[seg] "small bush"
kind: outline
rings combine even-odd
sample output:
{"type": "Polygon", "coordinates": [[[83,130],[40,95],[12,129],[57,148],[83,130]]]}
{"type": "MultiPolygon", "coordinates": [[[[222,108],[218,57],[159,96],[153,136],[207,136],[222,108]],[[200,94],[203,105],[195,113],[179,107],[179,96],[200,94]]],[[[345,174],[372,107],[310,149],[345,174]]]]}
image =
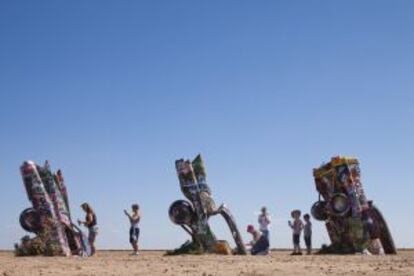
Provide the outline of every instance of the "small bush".
{"type": "Polygon", "coordinates": [[[15,244],[15,256],[34,256],[38,255],[51,256],[58,256],[63,254],[62,250],[59,244],[51,238],[51,235],[46,231],[41,232],[36,237],[32,238],[28,236],[24,236],[21,240],[21,245],[15,244]]]}

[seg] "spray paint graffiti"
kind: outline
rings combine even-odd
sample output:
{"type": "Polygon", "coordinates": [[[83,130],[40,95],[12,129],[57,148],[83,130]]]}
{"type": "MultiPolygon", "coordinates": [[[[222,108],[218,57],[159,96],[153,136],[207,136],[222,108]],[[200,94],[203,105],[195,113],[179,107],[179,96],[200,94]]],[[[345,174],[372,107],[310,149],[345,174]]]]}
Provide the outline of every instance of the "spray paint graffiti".
{"type": "Polygon", "coordinates": [[[319,193],[319,199],[312,207],[311,211],[314,218],[325,222],[327,230],[331,240],[331,245],[323,248],[320,253],[349,253],[362,252],[367,249],[371,249],[373,244],[376,244],[377,250],[371,250],[372,253],[380,253],[382,249],[386,254],[396,254],[396,249],[391,234],[385,220],[378,208],[373,205],[371,201],[367,200],[361,180],[361,174],[358,160],[354,158],[338,157],[333,157],[330,162],[321,166],[313,171],[316,188],[319,193]]]}
{"type": "Polygon", "coordinates": [[[85,256],[90,254],[90,250],[85,237],[81,230],[73,224],[70,217],[69,202],[66,187],[63,180],[63,176],[60,170],[55,174],[51,173],[49,162],[46,161],[44,166],[37,165],[32,161],[25,161],[21,167],[20,170],[28,198],[33,206],[23,211],[20,216],[20,223],[23,229],[36,234],[35,238],[24,237],[21,244],[16,244],[16,255],[33,255],[40,254],[69,256],[73,254],[79,254],[85,256]]]}
{"type": "Polygon", "coordinates": [[[247,254],[243,241],[239,232],[234,218],[227,207],[222,205],[217,208],[206,180],[206,173],[203,161],[199,154],[192,162],[188,160],[180,159],[175,162],[177,174],[179,179],[181,191],[188,200],[178,200],[171,204],[169,211],[169,215],[172,222],[179,225],[191,236],[192,240],[187,242],[177,249],[168,253],[170,254],[180,254],[199,253],[243,254],[247,254]],[[212,231],[208,222],[210,217],[218,214],[222,215],[229,227],[236,244],[236,249],[232,252],[227,242],[218,240],[212,231]]]}

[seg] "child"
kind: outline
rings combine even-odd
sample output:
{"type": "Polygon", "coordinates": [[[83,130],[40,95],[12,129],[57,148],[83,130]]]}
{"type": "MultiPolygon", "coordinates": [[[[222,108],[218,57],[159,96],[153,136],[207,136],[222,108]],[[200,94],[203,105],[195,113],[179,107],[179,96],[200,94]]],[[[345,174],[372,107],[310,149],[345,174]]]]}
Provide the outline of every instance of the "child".
{"type": "Polygon", "coordinates": [[[132,214],[128,214],[127,210],[124,210],[125,215],[129,218],[131,226],[130,225],[129,236],[129,240],[133,248],[133,255],[138,255],[138,241],[140,232],[139,225],[140,219],[141,217],[139,211],[139,205],[134,203],[131,207],[132,211],[132,214]]]}
{"type": "Polygon", "coordinates": [[[253,225],[248,225],[247,230],[248,233],[252,234],[253,238],[253,239],[250,245],[252,246],[251,250],[251,254],[254,255],[267,255],[269,252],[269,241],[267,237],[263,234],[255,229],[253,225]]]}
{"type": "Polygon", "coordinates": [[[89,204],[88,203],[84,203],[80,206],[86,214],[85,219],[85,221],[78,220],[78,224],[80,225],[84,224],[83,225],[88,228],[88,233],[89,231],[88,237],[88,241],[90,245],[91,249],[91,255],[94,255],[96,251],[95,244],[95,240],[98,233],[97,220],[96,216],[93,210],[89,204]]]}
{"type": "Polygon", "coordinates": [[[261,213],[258,218],[259,228],[259,229],[262,233],[264,235],[269,239],[269,224],[271,223],[270,216],[267,211],[267,208],[262,206],[261,213]]]}
{"type": "Polygon", "coordinates": [[[301,214],[301,210],[294,210],[291,212],[291,216],[294,220],[293,223],[290,221],[288,221],[289,226],[292,228],[293,232],[293,240],[294,250],[291,255],[302,255],[302,254],[300,246],[300,237],[303,227],[303,223],[300,218],[301,214]]]}
{"type": "Polygon", "coordinates": [[[311,240],[312,234],[312,224],[310,220],[310,216],[309,214],[305,214],[303,218],[304,218],[305,223],[304,228],[304,239],[307,250],[307,255],[310,255],[312,250],[312,238],[311,240]]]}

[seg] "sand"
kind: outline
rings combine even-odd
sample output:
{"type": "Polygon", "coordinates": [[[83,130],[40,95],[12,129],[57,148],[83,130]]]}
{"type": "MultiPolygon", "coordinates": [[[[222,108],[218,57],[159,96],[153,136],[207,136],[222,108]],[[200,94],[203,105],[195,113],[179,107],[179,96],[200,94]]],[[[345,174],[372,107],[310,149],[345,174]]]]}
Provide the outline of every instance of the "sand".
{"type": "Polygon", "coordinates": [[[126,275],[130,276],[139,275],[239,275],[247,276],[252,275],[376,275],[414,275],[414,250],[401,251],[395,256],[363,256],[359,255],[345,256],[322,256],[318,255],[306,256],[290,256],[288,251],[277,251],[268,256],[222,256],[214,255],[192,256],[164,256],[162,251],[147,251],[138,256],[129,256],[127,251],[99,251],[95,257],[87,258],[72,257],[68,258],[60,257],[14,257],[13,252],[0,252],[0,276],[25,275],[75,275],[79,276],[96,275],[126,275]]]}

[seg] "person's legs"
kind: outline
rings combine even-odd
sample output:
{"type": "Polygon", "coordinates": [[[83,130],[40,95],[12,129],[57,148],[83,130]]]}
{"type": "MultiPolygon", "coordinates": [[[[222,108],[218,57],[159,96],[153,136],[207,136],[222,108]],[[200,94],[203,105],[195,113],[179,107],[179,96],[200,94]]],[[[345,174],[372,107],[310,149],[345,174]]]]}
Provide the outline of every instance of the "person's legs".
{"type": "Polygon", "coordinates": [[[295,236],[294,234],[293,234],[292,238],[293,246],[293,250],[292,254],[295,254],[296,252],[295,236]]]}
{"type": "Polygon", "coordinates": [[[267,238],[263,235],[254,245],[251,250],[251,254],[254,255],[267,255],[269,252],[269,243],[267,238]]]}
{"type": "Polygon", "coordinates": [[[307,250],[307,254],[311,254],[312,249],[311,242],[311,236],[304,236],[305,243],[307,250]]]}
{"type": "Polygon", "coordinates": [[[88,241],[90,245],[91,249],[91,256],[95,254],[96,250],[95,245],[95,241],[97,233],[94,228],[93,230],[92,228],[88,230],[90,231],[89,232],[88,241]]]}
{"type": "Polygon", "coordinates": [[[133,249],[134,254],[136,251],[137,253],[137,242],[135,234],[135,230],[132,226],[129,231],[129,241],[133,249]]]}
{"type": "Polygon", "coordinates": [[[300,247],[300,236],[299,234],[295,234],[294,236],[294,240],[296,247],[296,251],[295,249],[296,254],[301,255],[302,253],[302,251],[300,247]]]}
{"type": "Polygon", "coordinates": [[[261,230],[262,233],[265,237],[266,235],[266,237],[269,241],[269,230],[261,230]]]}
{"type": "Polygon", "coordinates": [[[292,237],[293,245],[293,253],[291,254],[297,254],[297,248],[298,250],[297,245],[297,235],[295,234],[294,233],[292,237]]]}
{"type": "Polygon", "coordinates": [[[131,227],[130,230],[129,235],[130,233],[130,242],[132,246],[135,255],[136,254],[138,253],[138,244],[139,232],[139,228],[135,228],[131,227]]]}
{"type": "Polygon", "coordinates": [[[139,238],[140,230],[139,228],[135,228],[135,235],[136,239],[135,244],[135,248],[134,248],[136,253],[138,253],[139,248],[138,244],[139,238]]]}

